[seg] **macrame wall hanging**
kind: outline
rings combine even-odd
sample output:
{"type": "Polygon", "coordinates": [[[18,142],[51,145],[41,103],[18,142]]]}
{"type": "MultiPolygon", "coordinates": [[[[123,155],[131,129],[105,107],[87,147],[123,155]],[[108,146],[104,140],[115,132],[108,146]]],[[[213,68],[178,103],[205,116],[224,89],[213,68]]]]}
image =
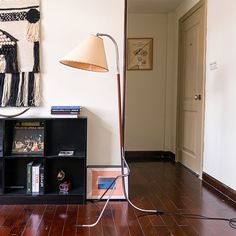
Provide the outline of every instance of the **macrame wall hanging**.
{"type": "Polygon", "coordinates": [[[40,105],[40,67],[39,52],[40,20],[40,13],[39,6],[40,0],[0,0],[0,107],[32,107],[40,105]]]}

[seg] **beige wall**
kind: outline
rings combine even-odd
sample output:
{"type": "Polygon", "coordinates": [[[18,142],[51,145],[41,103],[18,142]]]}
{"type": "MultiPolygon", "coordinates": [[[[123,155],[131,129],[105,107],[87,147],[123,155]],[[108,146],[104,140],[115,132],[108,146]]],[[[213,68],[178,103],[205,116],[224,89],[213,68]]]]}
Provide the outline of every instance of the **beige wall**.
{"type": "Polygon", "coordinates": [[[128,37],[154,37],[154,67],[153,71],[127,71],[127,78],[126,113],[125,142],[125,147],[127,151],[152,150],[163,150],[175,152],[176,136],[176,118],[177,96],[177,83],[178,73],[177,69],[178,61],[178,20],[200,0],[184,0],[176,10],[167,14],[134,14],[130,13],[128,16],[128,37]]]}
{"type": "Polygon", "coordinates": [[[166,75],[167,37],[167,14],[128,14],[128,37],[133,38],[142,38],[149,37],[153,38],[153,70],[147,71],[127,71],[127,84],[126,107],[126,118],[125,141],[125,147],[127,151],[156,150],[164,150],[165,130],[165,97],[166,75]]]}

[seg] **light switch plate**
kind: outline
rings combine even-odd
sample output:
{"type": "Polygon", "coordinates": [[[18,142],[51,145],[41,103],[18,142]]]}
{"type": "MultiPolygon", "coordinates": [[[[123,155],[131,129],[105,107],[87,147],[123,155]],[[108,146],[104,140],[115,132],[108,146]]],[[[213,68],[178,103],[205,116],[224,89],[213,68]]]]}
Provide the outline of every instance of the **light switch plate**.
{"type": "Polygon", "coordinates": [[[216,61],[215,61],[213,62],[212,62],[209,64],[210,68],[210,70],[214,70],[218,69],[218,65],[216,61]]]}

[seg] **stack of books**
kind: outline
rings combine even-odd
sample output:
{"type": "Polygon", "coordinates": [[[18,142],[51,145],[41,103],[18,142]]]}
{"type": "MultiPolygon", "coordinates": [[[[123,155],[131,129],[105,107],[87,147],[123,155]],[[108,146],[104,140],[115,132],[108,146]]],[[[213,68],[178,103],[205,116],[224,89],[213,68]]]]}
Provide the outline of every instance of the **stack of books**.
{"type": "Polygon", "coordinates": [[[38,195],[44,194],[44,167],[41,163],[37,163],[31,162],[27,164],[27,194],[38,195]]]}
{"type": "Polygon", "coordinates": [[[51,114],[56,115],[79,115],[81,110],[81,106],[51,106],[51,114]]]}

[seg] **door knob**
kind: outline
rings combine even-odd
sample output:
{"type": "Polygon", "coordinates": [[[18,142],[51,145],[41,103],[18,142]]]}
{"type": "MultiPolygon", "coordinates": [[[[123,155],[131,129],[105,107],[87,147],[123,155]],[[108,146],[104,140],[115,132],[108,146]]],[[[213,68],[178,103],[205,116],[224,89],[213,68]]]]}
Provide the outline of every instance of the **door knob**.
{"type": "Polygon", "coordinates": [[[194,98],[196,100],[201,100],[201,95],[199,94],[200,95],[195,95],[194,98]]]}

